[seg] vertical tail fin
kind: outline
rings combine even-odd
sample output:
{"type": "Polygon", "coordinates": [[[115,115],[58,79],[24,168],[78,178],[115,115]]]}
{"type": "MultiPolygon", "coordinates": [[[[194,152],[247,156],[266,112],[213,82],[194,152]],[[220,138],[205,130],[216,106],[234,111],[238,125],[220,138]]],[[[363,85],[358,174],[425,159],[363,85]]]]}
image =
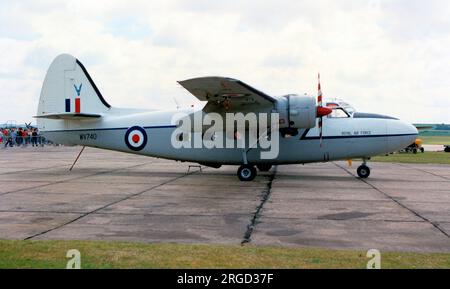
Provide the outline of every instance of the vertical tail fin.
{"type": "Polygon", "coordinates": [[[63,125],[60,120],[53,120],[60,118],[50,116],[59,116],[82,115],[86,116],[93,115],[100,115],[109,111],[111,107],[105,100],[85,68],[81,62],[73,56],[66,54],[62,54],[55,58],[48,70],[41,91],[37,115],[38,121],[38,125],[42,130],[46,126],[57,127],[63,125]],[[50,120],[44,118],[50,118],[50,120]]]}

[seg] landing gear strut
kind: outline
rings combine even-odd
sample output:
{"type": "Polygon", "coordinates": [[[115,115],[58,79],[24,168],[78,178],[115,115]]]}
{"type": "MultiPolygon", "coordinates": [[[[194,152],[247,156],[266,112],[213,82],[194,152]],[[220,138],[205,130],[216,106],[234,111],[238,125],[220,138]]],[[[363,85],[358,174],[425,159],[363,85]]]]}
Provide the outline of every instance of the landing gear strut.
{"type": "Polygon", "coordinates": [[[255,167],[251,165],[246,164],[240,166],[237,172],[237,175],[240,180],[240,181],[249,182],[255,179],[256,175],[257,175],[257,171],[255,167]]]}
{"type": "Polygon", "coordinates": [[[358,167],[357,172],[358,176],[363,179],[365,179],[369,177],[370,175],[370,168],[368,167],[365,159],[363,159],[363,163],[362,165],[358,167]]]}
{"type": "MultiPolygon", "coordinates": [[[[242,155],[243,165],[240,166],[237,171],[237,175],[240,181],[247,182],[253,181],[257,175],[257,171],[255,167],[255,166],[249,164],[247,157],[247,153],[258,143],[261,138],[269,135],[270,131],[270,128],[263,133],[260,134],[260,135],[254,144],[249,145],[249,148],[242,151],[242,155]]],[[[260,171],[268,171],[270,170],[272,166],[267,164],[262,164],[257,166],[260,171]]]]}

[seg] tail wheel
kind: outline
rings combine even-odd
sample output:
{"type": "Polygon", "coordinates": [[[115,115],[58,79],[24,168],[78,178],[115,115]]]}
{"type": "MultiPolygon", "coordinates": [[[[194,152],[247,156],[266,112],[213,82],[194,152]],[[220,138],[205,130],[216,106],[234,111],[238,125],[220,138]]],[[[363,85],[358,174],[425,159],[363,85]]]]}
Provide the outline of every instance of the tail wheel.
{"type": "Polygon", "coordinates": [[[259,171],[264,172],[268,172],[272,167],[272,165],[270,164],[260,164],[255,167],[257,167],[259,171]]]}
{"type": "Polygon", "coordinates": [[[358,167],[357,172],[358,176],[363,179],[365,179],[369,177],[370,175],[370,168],[365,165],[360,165],[362,166],[358,167]]]}
{"type": "Polygon", "coordinates": [[[255,179],[255,178],[257,174],[256,168],[250,165],[243,165],[241,166],[240,166],[237,172],[237,175],[240,181],[249,182],[255,179]]]}

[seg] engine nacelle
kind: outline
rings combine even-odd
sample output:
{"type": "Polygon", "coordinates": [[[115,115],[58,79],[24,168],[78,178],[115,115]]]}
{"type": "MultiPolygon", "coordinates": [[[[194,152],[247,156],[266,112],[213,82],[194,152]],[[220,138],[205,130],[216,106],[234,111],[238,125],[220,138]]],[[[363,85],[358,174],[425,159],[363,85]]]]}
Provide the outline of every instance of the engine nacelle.
{"type": "Polygon", "coordinates": [[[280,116],[280,128],[310,129],[316,126],[316,120],[317,114],[316,101],[314,97],[305,95],[304,96],[294,95],[286,95],[279,99],[277,103],[277,110],[280,116]]]}

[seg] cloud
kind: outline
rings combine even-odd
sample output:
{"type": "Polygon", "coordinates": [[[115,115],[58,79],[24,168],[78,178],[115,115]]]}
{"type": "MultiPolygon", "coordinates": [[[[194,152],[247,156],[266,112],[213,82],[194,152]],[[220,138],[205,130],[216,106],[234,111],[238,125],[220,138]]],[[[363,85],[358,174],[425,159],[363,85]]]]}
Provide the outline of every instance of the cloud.
{"type": "Polygon", "coordinates": [[[177,85],[175,81],[198,76],[220,75],[238,78],[272,95],[292,93],[315,93],[317,71],[322,73],[324,96],[344,98],[361,110],[389,114],[413,122],[450,122],[449,104],[450,55],[447,50],[450,45],[450,5],[448,1],[369,0],[365,1],[343,0],[292,1],[288,0],[266,1],[235,0],[225,1],[142,1],[74,1],[41,0],[0,2],[0,82],[2,89],[0,100],[9,105],[1,107],[1,119],[14,119],[19,122],[30,121],[35,112],[42,82],[49,64],[59,53],[72,53],[84,63],[108,102],[119,107],[175,108],[174,97],[183,105],[198,104],[196,99],[177,85]]]}

